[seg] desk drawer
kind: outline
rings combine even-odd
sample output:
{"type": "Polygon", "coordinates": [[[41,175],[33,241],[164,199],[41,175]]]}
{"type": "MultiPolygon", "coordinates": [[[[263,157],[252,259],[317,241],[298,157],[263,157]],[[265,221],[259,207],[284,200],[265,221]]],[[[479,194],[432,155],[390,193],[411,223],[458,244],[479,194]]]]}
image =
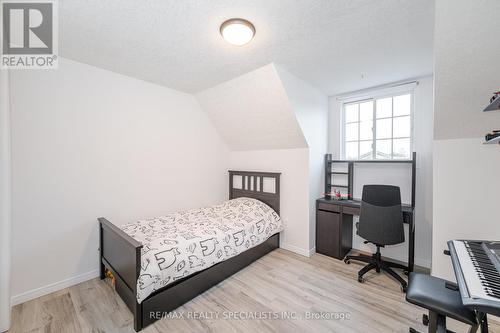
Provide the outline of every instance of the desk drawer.
{"type": "Polygon", "coordinates": [[[321,210],[333,212],[340,212],[340,206],[335,204],[318,203],[318,209],[321,210]]]}
{"type": "Polygon", "coordinates": [[[359,208],[345,206],[342,208],[342,212],[345,214],[354,215],[359,215],[360,213],[360,208],[359,208]]]}

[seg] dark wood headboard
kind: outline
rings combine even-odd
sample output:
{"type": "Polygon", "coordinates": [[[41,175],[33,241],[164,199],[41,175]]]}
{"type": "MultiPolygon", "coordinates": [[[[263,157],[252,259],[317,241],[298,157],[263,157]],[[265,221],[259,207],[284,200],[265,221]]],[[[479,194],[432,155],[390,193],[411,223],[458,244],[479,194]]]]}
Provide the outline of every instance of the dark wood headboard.
{"type": "Polygon", "coordinates": [[[265,203],[275,210],[280,215],[280,177],[281,173],[244,171],[237,171],[229,170],[229,199],[233,199],[241,197],[247,197],[259,200],[265,203]],[[264,179],[270,179],[274,180],[274,192],[264,192],[264,179]],[[241,188],[234,188],[234,176],[241,176],[241,188]]]}

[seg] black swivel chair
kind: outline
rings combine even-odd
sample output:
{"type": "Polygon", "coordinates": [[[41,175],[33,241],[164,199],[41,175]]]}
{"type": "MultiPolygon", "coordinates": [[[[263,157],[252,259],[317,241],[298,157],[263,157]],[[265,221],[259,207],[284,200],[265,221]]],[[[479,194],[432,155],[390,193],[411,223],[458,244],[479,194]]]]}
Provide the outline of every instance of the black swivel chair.
{"type": "Polygon", "coordinates": [[[366,262],[368,264],[358,272],[358,281],[363,283],[363,276],[374,268],[378,273],[382,270],[389,274],[400,283],[403,291],[406,292],[407,282],[395,272],[392,268],[407,269],[401,264],[384,261],[381,258],[380,248],[386,245],[392,245],[399,244],[404,242],[404,230],[400,191],[400,187],[387,185],[365,185],[363,189],[359,223],[357,223],[357,234],[366,240],[365,243],[373,243],[376,247],[376,252],[371,257],[362,255],[358,256],[346,256],[344,260],[348,265],[351,260],[366,262]]]}

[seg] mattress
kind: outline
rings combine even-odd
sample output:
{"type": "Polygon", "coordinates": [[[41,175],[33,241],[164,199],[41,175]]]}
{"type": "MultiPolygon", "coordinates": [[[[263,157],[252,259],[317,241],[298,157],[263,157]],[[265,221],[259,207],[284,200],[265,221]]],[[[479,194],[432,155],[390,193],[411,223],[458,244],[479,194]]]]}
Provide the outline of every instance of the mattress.
{"type": "Polygon", "coordinates": [[[137,301],[140,303],[152,293],[180,279],[207,268],[241,253],[264,242],[270,237],[283,230],[283,225],[279,216],[273,209],[259,200],[248,198],[238,198],[213,206],[174,213],[164,216],[140,221],[120,226],[122,230],[143,245],[141,256],[141,268],[137,286],[137,301]]]}

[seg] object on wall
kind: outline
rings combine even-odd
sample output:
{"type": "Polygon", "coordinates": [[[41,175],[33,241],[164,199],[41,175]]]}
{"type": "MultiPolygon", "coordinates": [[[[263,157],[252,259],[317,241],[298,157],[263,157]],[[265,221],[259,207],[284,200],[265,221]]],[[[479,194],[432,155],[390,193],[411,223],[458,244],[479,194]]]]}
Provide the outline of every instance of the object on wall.
{"type": "Polygon", "coordinates": [[[485,140],[484,144],[496,144],[496,143],[500,144],[500,130],[494,130],[490,133],[487,133],[485,136],[485,140]]]}
{"type": "MultiPolygon", "coordinates": [[[[483,112],[500,110],[500,91],[493,93],[493,97],[490,99],[490,103],[483,111],[483,112]]],[[[485,134],[485,142],[482,144],[500,144],[500,130],[494,130],[490,133],[485,134]]]]}
{"type": "Polygon", "coordinates": [[[494,93],[492,98],[490,99],[490,103],[483,111],[483,112],[500,110],[500,91],[494,93]]]}

